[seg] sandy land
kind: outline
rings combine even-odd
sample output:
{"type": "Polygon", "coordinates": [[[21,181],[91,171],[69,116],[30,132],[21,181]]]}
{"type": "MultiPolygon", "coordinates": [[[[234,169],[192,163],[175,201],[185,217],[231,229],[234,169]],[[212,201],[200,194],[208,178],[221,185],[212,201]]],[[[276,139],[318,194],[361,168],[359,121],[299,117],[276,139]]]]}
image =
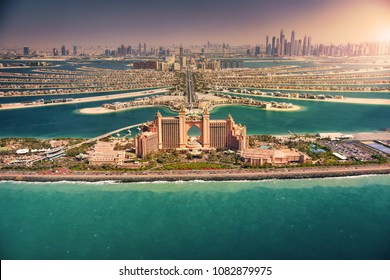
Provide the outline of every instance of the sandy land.
{"type": "Polygon", "coordinates": [[[341,92],[339,93],[345,92],[364,93],[380,94],[381,93],[389,93],[390,91],[388,90],[374,91],[354,90],[340,90],[334,89],[330,90],[318,89],[298,89],[280,88],[255,88],[253,89],[262,90],[282,91],[287,92],[285,91],[294,92],[325,92],[323,93],[330,92],[341,92]]]}
{"type": "MultiPolygon", "coordinates": [[[[142,105],[144,106],[139,106],[123,108],[116,110],[111,110],[103,107],[99,107],[85,108],[79,110],[79,113],[84,114],[98,114],[115,113],[133,109],[137,109],[151,107],[155,107],[152,105],[142,105]]],[[[165,105],[158,105],[158,107],[165,107],[165,105]]]]}
{"type": "MultiPolygon", "coordinates": [[[[326,102],[347,103],[356,104],[377,105],[390,105],[390,99],[383,99],[359,98],[355,98],[345,97],[342,99],[312,99],[304,98],[286,97],[270,96],[266,95],[262,95],[243,93],[230,93],[231,94],[242,95],[251,96],[255,96],[267,98],[282,99],[296,100],[305,101],[313,101],[326,102]]],[[[228,94],[230,94],[229,93],[223,92],[221,93],[228,94]]]]}
{"type": "Polygon", "coordinates": [[[256,106],[254,106],[246,104],[215,104],[217,105],[213,105],[213,107],[209,110],[211,111],[216,107],[233,106],[244,106],[258,108],[263,110],[272,111],[285,111],[283,112],[292,111],[297,111],[302,109],[300,106],[294,105],[290,108],[277,108],[273,107],[269,108],[263,108],[256,106]]]}
{"type": "MultiPolygon", "coordinates": [[[[111,110],[103,107],[99,107],[85,108],[79,110],[79,113],[84,114],[99,114],[114,113],[128,110],[135,109],[150,107],[153,107],[153,105],[143,105],[145,106],[141,106],[129,107],[116,110],[111,110]]],[[[300,110],[302,108],[299,106],[293,105],[293,107],[291,108],[261,108],[254,106],[249,106],[252,107],[258,108],[263,110],[272,111],[287,112],[300,110]]],[[[215,105],[209,110],[212,111],[215,107],[232,106],[247,106],[249,105],[241,104],[217,104],[219,105],[215,105]]],[[[166,105],[156,105],[159,107],[166,107],[166,105]]]]}
{"type": "Polygon", "coordinates": [[[380,105],[390,105],[390,99],[378,99],[360,98],[351,98],[347,97],[343,99],[332,99],[322,100],[324,101],[331,102],[346,103],[361,104],[380,105]]]}
{"type": "Polygon", "coordinates": [[[114,110],[112,110],[102,107],[93,107],[91,108],[84,108],[78,111],[81,113],[84,114],[99,114],[110,113],[114,110]]]}
{"type": "Polygon", "coordinates": [[[362,165],[346,166],[324,167],[290,168],[292,167],[269,169],[251,169],[247,170],[239,169],[207,170],[193,170],[155,171],[123,172],[122,173],[105,171],[106,172],[75,172],[66,175],[54,173],[50,174],[40,174],[37,172],[20,172],[14,171],[4,172],[0,172],[0,180],[33,181],[61,181],[65,180],[70,181],[89,181],[93,182],[111,180],[122,182],[141,182],[164,181],[191,181],[195,180],[216,181],[245,180],[285,179],[319,178],[330,177],[352,176],[372,174],[390,174],[390,164],[378,164],[376,165],[362,165]]]}
{"type": "Polygon", "coordinates": [[[134,97],[141,96],[153,95],[159,93],[165,92],[168,90],[166,89],[159,89],[155,90],[151,90],[135,92],[126,93],[109,95],[79,98],[77,98],[72,101],[66,102],[54,103],[46,104],[26,105],[22,103],[17,103],[1,104],[0,110],[30,108],[48,106],[71,104],[90,102],[107,100],[108,101],[117,99],[134,97]]]}
{"type": "MultiPolygon", "coordinates": [[[[262,87],[258,88],[252,87],[234,87],[235,89],[239,89],[262,90],[278,91],[287,92],[325,92],[323,93],[330,92],[340,92],[340,93],[344,92],[365,93],[379,94],[382,93],[389,93],[390,91],[388,90],[374,91],[354,90],[347,90],[327,89],[309,89],[289,88],[279,88],[275,87],[262,87]]],[[[229,92],[226,92],[219,91],[217,92],[227,93],[229,92]]]]}
{"type": "Polygon", "coordinates": [[[288,111],[286,112],[292,111],[296,111],[301,110],[301,107],[296,105],[292,105],[292,107],[288,108],[278,108],[272,107],[268,108],[264,108],[264,110],[271,111],[288,111]]]}
{"type": "MultiPolygon", "coordinates": [[[[122,91],[133,90],[145,91],[150,89],[151,90],[159,90],[154,87],[152,88],[146,88],[118,89],[109,90],[93,91],[70,92],[68,93],[54,93],[44,94],[24,95],[10,95],[12,96],[5,95],[1,95],[0,98],[0,102],[2,97],[13,97],[17,98],[17,97],[36,96],[38,97],[43,96],[59,96],[66,95],[79,94],[83,94],[87,95],[95,93],[107,92],[122,91]]],[[[31,90],[37,90],[37,88],[31,88],[31,90]]],[[[162,89],[166,89],[169,87],[164,87],[166,88],[160,88],[162,89]]],[[[89,88],[93,88],[94,87],[90,87],[89,88]]],[[[88,87],[86,87],[84,88],[88,88],[88,87]]],[[[135,91],[133,92],[136,93],[135,91]]]]}
{"type": "MultiPolygon", "coordinates": [[[[128,107],[115,110],[113,110],[101,107],[84,108],[79,110],[79,113],[86,114],[99,114],[112,113],[125,111],[127,110],[151,107],[170,107],[166,105],[142,105],[140,106],[128,107]]],[[[184,103],[184,97],[171,96],[167,95],[169,96],[162,95],[157,98],[161,101],[174,101],[178,99],[179,98],[183,100],[184,103]]]]}

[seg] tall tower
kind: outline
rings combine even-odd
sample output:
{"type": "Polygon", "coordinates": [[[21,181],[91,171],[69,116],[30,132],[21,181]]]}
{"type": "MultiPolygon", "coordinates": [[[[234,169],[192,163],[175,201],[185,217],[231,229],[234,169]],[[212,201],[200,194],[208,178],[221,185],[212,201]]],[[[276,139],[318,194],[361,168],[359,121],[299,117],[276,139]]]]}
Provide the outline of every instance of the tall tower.
{"type": "Polygon", "coordinates": [[[269,55],[269,37],[270,36],[266,35],[266,55],[269,55]]]}
{"type": "Polygon", "coordinates": [[[280,32],[279,49],[279,55],[282,56],[284,55],[284,43],[285,37],[283,32],[283,28],[280,32]]]}
{"type": "Polygon", "coordinates": [[[61,55],[64,56],[66,55],[66,50],[65,45],[62,45],[61,50],[61,55]]]}
{"type": "Polygon", "coordinates": [[[310,55],[311,53],[311,35],[310,37],[309,35],[308,40],[307,55],[310,55]]]}
{"type": "Polygon", "coordinates": [[[183,55],[183,47],[181,43],[179,50],[179,56],[182,57],[183,55]]]}
{"type": "Polygon", "coordinates": [[[23,55],[25,56],[29,56],[30,53],[29,48],[30,47],[23,47],[23,55]]]}
{"type": "Polygon", "coordinates": [[[276,42],[276,38],[277,37],[273,36],[272,41],[271,51],[271,55],[274,56],[275,54],[275,49],[276,45],[274,44],[276,44],[275,40],[276,42]]]}
{"type": "Polygon", "coordinates": [[[290,52],[290,56],[294,56],[295,54],[295,31],[293,30],[291,34],[291,39],[290,52]]]}
{"type": "Polygon", "coordinates": [[[186,141],[185,124],[185,118],[186,118],[185,114],[185,110],[184,106],[182,106],[180,107],[179,116],[179,147],[180,149],[184,149],[186,146],[186,141]]]}
{"type": "Polygon", "coordinates": [[[202,144],[204,148],[210,148],[210,115],[206,107],[203,112],[202,123],[202,144]]]}
{"type": "Polygon", "coordinates": [[[226,140],[225,147],[231,147],[232,145],[232,134],[234,123],[232,116],[229,113],[228,116],[226,118],[226,140]]]}
{"type": "Polygon", "coordinates": [[[181,43],[179,50],[179,53],[180,67],[182,69],[184,65],[184,60],[183,47],[181,43]]]}
{"type": "Polygon", "coordinates": [[[158,111],[156,114],[155,123],[156,121],[155,126],[157,127],[158,143],[158,149],[162,149],[163,145],[162,140],[162,116],[160,112],[158,111]]]}
{"type": "Polygon", "coordinates": [[[307,55],[307,38],[305,34],[303,44],[303,54],[304,56],[307,55]]]}

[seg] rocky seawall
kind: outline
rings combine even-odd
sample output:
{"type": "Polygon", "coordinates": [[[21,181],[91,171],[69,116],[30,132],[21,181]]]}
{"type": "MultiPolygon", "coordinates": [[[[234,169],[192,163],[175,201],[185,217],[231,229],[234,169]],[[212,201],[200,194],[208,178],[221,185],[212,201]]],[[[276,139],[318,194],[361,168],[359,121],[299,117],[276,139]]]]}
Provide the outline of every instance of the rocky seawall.
{"type": "Polygon", "coordinates": [[[64,175],[58,174],[49,175],[36,173],[11,172],[5,173],[0,173],[0,180],[24,181],[33,182],[77,181],[95,182],[102,181],[129,182],[145,182],[168,181],[192,181],[196,180],[211,181],[227,181],[250,180],[288,179],[322,178],[331,177],[340,177],[379,174],[390,174],[390,164],[384,165],[357,166],[353,167],[333,167],[311,168],[296,168],[288,169],[284,168],[253,170],[231,170],[179,171],[172,172],[166,171],[157,172],[127,173],[111,173],[107,172],[101,174],[81,173],[68,174],[64,175]]]}

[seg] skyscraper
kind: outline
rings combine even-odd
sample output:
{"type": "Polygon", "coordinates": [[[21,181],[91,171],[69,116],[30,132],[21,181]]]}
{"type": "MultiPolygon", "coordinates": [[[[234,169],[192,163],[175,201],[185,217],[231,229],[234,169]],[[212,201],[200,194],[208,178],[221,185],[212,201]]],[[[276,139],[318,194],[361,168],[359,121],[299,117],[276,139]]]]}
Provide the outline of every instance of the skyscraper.
{"type": "Polygon", "coordinates": [[[282,56],[284,55],[284,44],[285,36],[283,32],[283,30],[282,28],[280,32],[279,47],[279,55],[282,56]]]}
{"type": "Polygon", "coordinates": [[[275,44],[276,38],[277,37],[273,36],[272,40],[271,55],[274,56],[275,54],[275,46],[276,48],[275,44]]]}
{"type": "Polygon", "coordinates": [[[310,55],[311,53],[311,35],[310,37],[309,35],[308,40],[307,55],[310,55]]]}
{"type": "Polygon", "coordinates": [[[180,68],[184,68],[183,67],[185,64],[185,60],[183,51],[183,47],[181,43],[179,50],[179,54],[180,68]]]}
{"type": "Polygon", "coordinates": [[[29,48],[30,47],[23,47],[23,55],[25,56],[29,56],[30,53],[29,48]]]}
{"type": "Polygon", "coordinates": [[[53,56],[58,56],[59,54],[57,48],[53,48],[53,56]]]}
{"type": "Polygon", "coordinates": [[[307,55],[307,38],[305,34],[303,44],[303,55],[307,55]]]}
{"type": "Polygon", "coordinates": [[[260,55],[260,46],[256,46],[255,49],[255,54],[256,56],[260,55]]]}
{"type": "Polygon", "coordinates": [[[294,56],[295,54],[295,31],[293,30],[291,34],[291,39],[290,52],[290,56],[294,56]]]}
{"type": "Polygon", "coordinates": [[[64,56],[66,55],[66,50],[65,45],[62,45],[61,50],[61,55],[64,56]]]}
{"type": "Polygon", "coordinates": [[[73,46],[73,55],[76,56],[77,56],[78,52],[77,54],[77,46],[73,46]]]}
{"type": "Polygon", "coordinates": [[[266,55],[269,55],[270,54],[269,49],[269,37],[270,36],[266,35],[266,55]]]}

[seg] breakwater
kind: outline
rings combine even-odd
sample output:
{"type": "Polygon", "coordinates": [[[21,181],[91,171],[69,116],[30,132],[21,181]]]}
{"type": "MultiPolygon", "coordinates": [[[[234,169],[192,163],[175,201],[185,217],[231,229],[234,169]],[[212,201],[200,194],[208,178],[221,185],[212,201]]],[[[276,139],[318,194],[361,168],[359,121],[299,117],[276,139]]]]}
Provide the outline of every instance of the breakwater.
{"type": "Polygon", "coordinates": [[[197,180],[210,181],[228,181],[251,180],[288,179],[301,179],[316,178],[339,177],[378,174],[390,174],[390,164],[384,164],[380,165],[372,165],[340,167],[302,168],[294,168],[290,169],[284,168],[253,170],[233,170],[229,169],[219,170],[194,170],[176,171],[173,173],[169,171],[132,172],[124,173],[105,172],[100,174],[82,173],[76,173],[68,175],[50,175],[27,172],[18,172],[0,173],[0,180],[38,182],[75,181],[95,182],[104,181],[127,182],[147,182],[166,181],[170,182],[175,181],[193,181],[197,180]]]}

